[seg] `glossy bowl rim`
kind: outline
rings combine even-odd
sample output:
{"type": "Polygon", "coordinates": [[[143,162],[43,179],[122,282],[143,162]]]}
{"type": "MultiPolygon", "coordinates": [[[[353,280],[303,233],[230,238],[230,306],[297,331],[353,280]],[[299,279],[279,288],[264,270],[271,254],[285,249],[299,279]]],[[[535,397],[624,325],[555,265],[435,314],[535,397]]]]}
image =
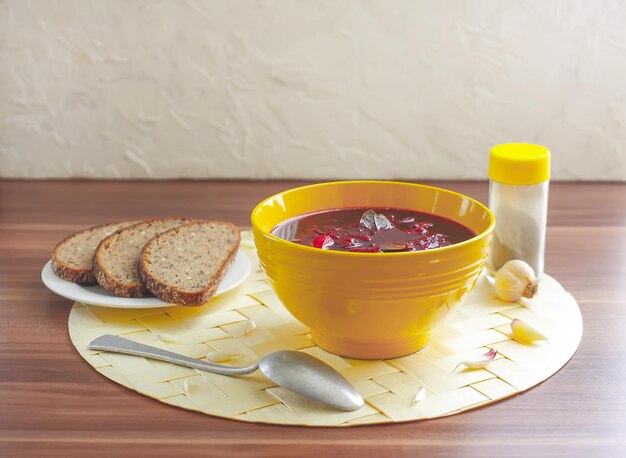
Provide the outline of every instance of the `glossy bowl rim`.
{"type": "MultiPolygon", "coordinates": [[[[363,258],[383,255],[387,258],[402,256],[416,256],[425,253],[437,253],[465,246],[475,242],[482,238],[486,237],[493,229],[495,225],[495,215],[487,206],[475,199],[462,193],[439,187],[416,183],[398,181],[376,180],[345,180],[341,181],[324,182],[291,188],[278,192],[266,198],[256,205],[252,211],[251,216],[252,228],[272,240],[278,243],[284,243],[296,250],[304,250],[303,252],[328,253],[324,256],[354,256],[363,258]],[[299,190],[337,185],[341,184],[388,184],[395,185],[399,184],[440,191],[466,198],[482,207],[487,213],[491,219],[489,226],[484,230],[473,237],[462,242],[447,246],[428,250],[399,252],[372,253],[362,252],[350,252],[334,250],[322,250],[293,242],[276,236],[265,230],[260,227],[259,218],[258,214],[261,207],[270,200],[276,197],[286,193],[299,190]]],[[[453,220],[457,223],[461,224],[458,220],[453,220]]]]}

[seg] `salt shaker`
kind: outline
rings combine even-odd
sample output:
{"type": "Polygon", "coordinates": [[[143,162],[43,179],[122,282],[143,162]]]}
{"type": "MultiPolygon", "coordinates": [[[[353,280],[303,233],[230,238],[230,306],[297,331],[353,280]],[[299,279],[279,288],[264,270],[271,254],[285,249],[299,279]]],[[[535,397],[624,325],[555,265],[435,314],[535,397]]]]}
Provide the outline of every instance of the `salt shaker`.
{"type": "Polygon", "coordinates": [[[533,144],[517,143],[495,145],[490,151],[489,174],[489,206],[495,216],[496,224],[487,262],[487,273],[492,276],[509,260],[518,259],[526,261],[534,270],[538,279],[543,274],[550,166],[550,151],[545,147],[533,144]]]}

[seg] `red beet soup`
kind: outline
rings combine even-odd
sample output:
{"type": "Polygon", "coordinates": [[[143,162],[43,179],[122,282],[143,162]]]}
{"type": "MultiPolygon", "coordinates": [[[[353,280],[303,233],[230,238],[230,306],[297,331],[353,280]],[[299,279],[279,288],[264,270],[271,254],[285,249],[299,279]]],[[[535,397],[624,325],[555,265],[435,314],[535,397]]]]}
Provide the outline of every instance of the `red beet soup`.
{"type": "Polygon", "coordinates": [[[473,231],[461,224],[441,216],[407,209],[389,208],[339,208],[300,215],[283,221],[270,232],[279,237],[296,243],[321,249],[339,251],[377,253],[426,250],[448,246],[468,240],[476,235],[473,231]]]}

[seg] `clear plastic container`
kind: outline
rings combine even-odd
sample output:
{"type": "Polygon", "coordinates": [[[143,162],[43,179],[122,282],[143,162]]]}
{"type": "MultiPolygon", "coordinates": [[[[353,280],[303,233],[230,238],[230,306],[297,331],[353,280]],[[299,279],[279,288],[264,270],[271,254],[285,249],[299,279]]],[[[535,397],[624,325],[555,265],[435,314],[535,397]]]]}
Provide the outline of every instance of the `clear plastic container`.
{"type": "Polygon", "coordinates": [[[496,222],[487,263],[488,272],[492,275],[509,260],[518,259],[525,261],[533,268],[538,278],[542,275],[544,268],[545,239],[547,222],[547,212],[549,181],[537,184],[524,186],[504,184],[490,180],[489,197],[489,206],[496,218],[496,222]]]}
{"type": "Polygon", "coordinates": [[[537,145],[515,143],[494,146],[491,151],[489,177],[490,175],[489,206],[495,216],[496,222],[487,262],[487,273],[492,276],[509,260],[518,259],[527,262],[534,270],[538,279],[543,275],[549,186],[549,161],[550,153],[547,148],[537,145]]]}

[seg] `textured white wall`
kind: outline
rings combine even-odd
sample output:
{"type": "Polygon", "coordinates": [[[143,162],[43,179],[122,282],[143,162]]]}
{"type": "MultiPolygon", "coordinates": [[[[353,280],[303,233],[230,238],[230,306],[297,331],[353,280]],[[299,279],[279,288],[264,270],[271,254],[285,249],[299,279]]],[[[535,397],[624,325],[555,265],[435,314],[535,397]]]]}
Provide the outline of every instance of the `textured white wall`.
{"type": "Polygon", "coordinates": [[[527,141],[546,145],[553,150],[553,179],[626,180],[626,1],[458,1],[404,0],[213,1],[83,0],[46,1],[0,0],[0,177],[195,177],[414,178],[485,178],[489,146],[502,142],[527,141]]]}

